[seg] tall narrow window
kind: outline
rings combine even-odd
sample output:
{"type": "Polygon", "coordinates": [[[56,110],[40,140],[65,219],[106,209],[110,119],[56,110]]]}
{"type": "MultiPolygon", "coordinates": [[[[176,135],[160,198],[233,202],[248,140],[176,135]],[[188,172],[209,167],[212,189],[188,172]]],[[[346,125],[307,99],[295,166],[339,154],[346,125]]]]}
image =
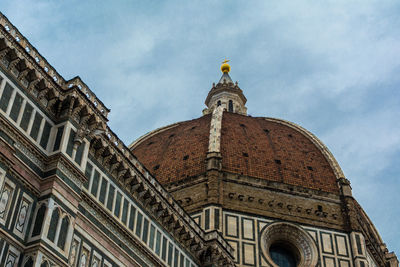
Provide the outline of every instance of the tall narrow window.
{"type": "Polygon", "coordinates": [[[162,260],[164,260],[165,262],[166,258],[167,244],[167,240],[166,237],[163,236],[162,247],[162,254],[161,252],[162,256],[161,254],[162,260]]]}
{"type": "Polygon", "coordinates": [[[363,253],[362,254],[362,249],[361,240],[359,235],[355,235],[356,239],[357,248],[358,254],[362,255],[363,253]]]}
{"type": "Polygon", "coordinates": [[[29,123],[33,113],[33,107],[28,103],[26,103],[23,115],[20,123],[20,127],[25,131],[27,131],[29,123]]]}
{"type": "Polygon", "coordinates": [[[57,131],[54,145],[53,150],[54,151],[55,151],[59,150],[60,146],[63,133],[64,129],[64,126],[59,126],[61,127],[58,127],[57,131]]]}
{"type": "Polygon", "coordinates": [[[143,227],[142,240],[146,243],[147,243],[149,228],[149,222],[145,217],[143,223],[143,227]]]}
{"type": "Polygon", "coordinates": [[[93,169],[93,166],[89,163],[87,163],[85,173],[85,177],[86,175],[87,180],[84,184],[84,186],[87,190],[89,188],[89,184],[91,177],[93,169]]]}
{"type": "Polygon", "coordinates": [[[114,215],[117,217],[119,217],[121,208],[121,204],[122,196],[120,192],[117,192],[116,197],[114,212],[114,215]]]}
{"type": "Polygon", "coordinates": [[[30,134],[31,137],[35,140],[37,140],[41,124],[43,117],[37,112],[36,112],[32,127],[30,134]]]}
{"type": "Polygon", "coordinates": [[[59,214],[59,210],[56,208],[54,208],[50,222],[47,238],[53,242],[54,242],[55,237],[57,228],[58,221],[60,216],[59,214]]]}
{"type": "Polygon", "coordinates": [[[42,133],[42,134],[40,142],[40,146],[44,149],[46,150],[48,141],[49,139],[51,128],[51,126],[46,120],[44,126],[42,133]]]}
{"type": "Polygon", "coordinates": [[[182,252],[180,255],[180,267],[184,267],[185,260],[184,255],[182,252]]]}
{"type": "Polygon", "coordinates": [[[79,164],[80,166],[82,159],[83,153],[85,146],[85,142],[83,142],[78,146],[75,158],[75,162],[79,164]]]}
{"type": "Polygon", "coordinates": [[[169,242],[168,251],[168,265],[171,266],[172,264],[172,258],[173,260],[172,256],[173,250],[173,246],[171,242],[169,242]]]}
{"type": "Polygon", "coordinates": [[[179,252],[177,248],[175,246],[174,255],[174,267],[178,267],[179,256],[179,252]]]}
{"type": "Polygon", "coordinates": [[[137,213],[136,228],[136,232],[135,232],[138,237],[142,236],[141,235],[142,227],[142,223],[143,215],[139,212],[137,213]]]}
{"type": "Polygon", "coordinates": [[[93,176],[91,192],[91,194],[95,196],[96,198],[97,196],[98,188],[99,184],[100,174],[96,169],[93,176]]]}
{"type": "Polygon", "coordinates": [[[134,227],[135,217],[136,213],[136,209],[135,207],[131,205],[130,215],[129,222],[129,226],[128,224],[129,229],[133,231],[134,227]]]}
{"type": "Polygon", "coordinates": [[[231,100],[229,100],[229,105],[228,110],[229,112],[233,112],[233,101],[231,100]]]}
{"type": "Polygon", "coordinates": [[[5,113],[7,110],[7,109],[12,93],[14,89],[7,83],[3,91],[2,97],[0,99],[0,109],[4,111],[5,113]]]}
{"type": "Polygon", "coordinates": [[[218,99],[217,106],[221,106],[221,101],[219,100],[218,99]]]}
{"type": "Polygon", "coordinates": [[[100,189],[99,197],[99,201],[103,204],[105,204],[105,200],[107,187],[108,183],[105,177],[102,177],[102,181],[100,189]]]}
{"type": "Polygon", "coordinates": [[[128,212],[129,204],[128,200],[125,197],[124,201],[122,214],[122,218],[121,219],[124,224],[126,224],[127,220],[127,216],[128,212]]]}
{"type": "Polygon", "coordinates": [[[107,204],[107,207],[111,212],[112,210],[114,199],[115,187],[110,184],[109,189],[107,204]]]}
{"type": "Polygon", "coordinates": [[[160,255],[161,239],[161,232],[157,230],[156,239],[155,249],[155,253],[158,255],[160,255]]]}
{"type": "Polygon", "coordinates": [[[57,244],[57,246],[63,250],[64,250],[66,240],[68,232],[69,224],[69,220],[67,216],[66,216],[62,219],[59,236],[57,244]]]}
{"type": "Polygon", "coordinates": [[[46,205],[43,204],[38,210],[36,216],[34,226],[32,232],[32,237],[40,235],[44,219],[46,210],[46,205]]]}
{"type": "Polygon", "coordinates": [[[73,149],[75,136],[76,135],[75,131],[72,129],[70,129],[70,133],[67,146],[66,152],[71,158],[72,156],[73,149]]]}
{"type": "Polygon", "coordinates": [[[11,109],[10,114],[10,118],[16,122],[18,118],[19,113],[22,105],[23,99],[21,95],[17,93],[16,94],[14,100],[14,102],[11,109]]]}
{"type": "Polygon", "coordinates": [[[210,226],[210,211],[211,210],[207,209],[205,211],[205,230],[208,230],[210,226]]]}
{"type": "Polygon", "coordinates": [[[150,231],[149,246],[152,250],[154,246],[155,228],[154,225],[151,225],[150,227],[150,231]]]}
{"type": "Polygon", "coordinates": [[[220,213],[220,210],[218,209],[213,210],[215,211],[214,222],[214,229],[217,229],[218,231],[219,227],[220,213]]]}

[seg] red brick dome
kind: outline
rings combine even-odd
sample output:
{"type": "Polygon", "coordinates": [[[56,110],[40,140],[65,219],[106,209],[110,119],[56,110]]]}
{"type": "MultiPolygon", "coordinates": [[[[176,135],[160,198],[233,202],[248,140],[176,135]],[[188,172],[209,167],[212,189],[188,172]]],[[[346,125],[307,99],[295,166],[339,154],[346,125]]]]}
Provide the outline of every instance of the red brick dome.
{"type": "MultiPolygon", "coordinates": [[[[340,170],[332,156],[322,143],[310,133],[297,125],[284,121],[270,118],[258,117],[252,117],[224,111],[222,117],[220,141],[220,151],[222,158],[222,171],[277,182],[334,193],[339,193],[339,188],[336,180],[340,174],[340,170]]],[[[177,123],[154,131],[142,137],[131,145],[131,149],[136,156],[146,167],[163,184],[167,184],[180,181],[188,177],[194,177],[206,173],[206,160],[209,144],[211,114],[193,120],[177,123]]]]}

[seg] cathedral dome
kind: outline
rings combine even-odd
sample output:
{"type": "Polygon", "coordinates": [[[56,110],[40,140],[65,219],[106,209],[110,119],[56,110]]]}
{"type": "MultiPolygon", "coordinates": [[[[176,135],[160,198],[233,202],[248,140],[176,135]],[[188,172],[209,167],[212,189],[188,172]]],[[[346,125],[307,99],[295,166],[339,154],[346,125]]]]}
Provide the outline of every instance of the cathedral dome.
{"type": "MultiPolygon", "coordinates": [[[[330,161],[335,160],[315,136],[295,124],[285,121],[271,118],[259,117],[252,117],[222,110],[221,125],[216,129],[221,133],[216,139],[220,144],[219,151],[221,159],[221,171],[260,179],[334,193],[339,193],[339,188],[337,184],[338,172],[330,161]]],[[[197,119],[178,123],[153,131],[139,139],[131,145],[131,149],[137,157],[159,180],[163,184],[167,184],[181,181],[187,178],[202,175],[207,171],[207,156],[210,152],[214,129],[211,114],[207,114],[197,119]]]]}
{"type": "Polygon", "coordinates": [[[269,182],[301,187],[330,193],[339,194],[338,178],[344,177],[335,159],[325,146],[312,134],[296,124],[282,120],[263,117],[252,117],[247,115],[246,98],[236,82],[235,84],[229,75],[230,67],[225,59],[221,67],[223,74],[218,83],[213,85],[205,101],[207,107],[203,112],[203,116],[197,119],[176,123],[153,131],[143,136],[130,145],[130,149],[154,176],[164,185],[178,184],[192,177],[206,176],[207,170],[215,169],[223,173],[252,178],[269,182]]]}
{"type": "MultiPolygon", "coordinates": [[[[221,68],[223,73],[217,84],[213,84],[205,100],[206,107],[202,116],[196,119],[176,123],[150,132],[132,143],[129,148],[133,153],[177,201],[206,232],[221,232],[235,251],[235,262],[240,266],[283,266],[279,259],[285,258],[284,262],[293,266],[333,266],[338,262],[337,266],[350,266],[349,261],[342,260],[342,256],[356,255],[358,263],[351,266],[367,266],[367,257],[361,248],[365,245],[371,251],[375,251],[375,255],[382,255],[380,262],[390,262],[396,266],[397,259],[394,254],[390,254],[381,246],[372,244],[382,244],[380,237],[368,217],[353,197],[350,182],[344,175],[334,157],[327,148],[317,137],[297,124],[279,119],[264,117],[254,117],[247,115],[246,98],[236,82],[232,81],[226,59],[221,68]],[[336,252],[340,259],[335,262],[336,252]]],[[[368,266],[384,266],[384,264],[372,264],[372,259],[368,266]]],[[[163,217],[162,211],[153,210],[163,217]]],[[[170,219],[166,215],[165,222],[170,219]]]]}

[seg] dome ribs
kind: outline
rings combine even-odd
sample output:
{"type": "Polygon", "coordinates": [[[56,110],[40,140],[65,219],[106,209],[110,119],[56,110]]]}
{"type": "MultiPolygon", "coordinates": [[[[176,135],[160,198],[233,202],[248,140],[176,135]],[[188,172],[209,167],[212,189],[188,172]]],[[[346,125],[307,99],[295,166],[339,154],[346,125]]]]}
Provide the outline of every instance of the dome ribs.
{"type": "Polygon", "coordinates": [[[232,113],[224,112],[223,116],[221,142],[222,170],[225,171],[263,179],[328,192],[338,193],[338,188],[335,174],[324,156],[318,147],[312,142],[308,136],[296,129],[274,121],[267,118],[250,117],[232,113]],[[243,153],[247,153],[245,157],[243,153]]]}
{"type": "Polygon", "coordinates": [[[209,131],[210,125],[211,115],[207,115],[198,119],[182,122],[141,140],[139,144],[134,147],[133,152],[152,174],[155,175],[160,183],[165,184],[181,180],[185,178],[197,175],[206,171],[205,161],[208,148],[209,131]]]}
{"type": "MultiPolygon", "coordinates": [[[[306,132],[296,125],[275,119],[259,117],[251,117],[229,112],[223,112],[222,118],[220,148],[222,159],[222,171],[291,185],[333,193],[339,193],[334,171],[324,154],[321,145],[316,144],[306,132]]],[[[137,157],[157,178],[163,184],[167,184],[206,173],[206,160],[208,148],[211,118],[211,113],[194,120],[178,123],[149,135],[143,139],[133,148],[133,152],[137,157]]]]}

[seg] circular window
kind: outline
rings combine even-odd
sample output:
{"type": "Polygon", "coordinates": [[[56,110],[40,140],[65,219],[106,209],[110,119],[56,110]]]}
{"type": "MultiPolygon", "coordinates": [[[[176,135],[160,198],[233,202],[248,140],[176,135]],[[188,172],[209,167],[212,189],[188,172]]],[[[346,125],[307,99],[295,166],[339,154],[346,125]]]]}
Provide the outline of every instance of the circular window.
{"type": "Polygon", "coordinates": [[[314,241],[308,233],[298,226],[290,223],[278,222],[267,225],[262,231],[260,240],[263,255],[267,262],[275,267],[315,267],[318,260],[318,255],[317,248],[314,241]]]}

